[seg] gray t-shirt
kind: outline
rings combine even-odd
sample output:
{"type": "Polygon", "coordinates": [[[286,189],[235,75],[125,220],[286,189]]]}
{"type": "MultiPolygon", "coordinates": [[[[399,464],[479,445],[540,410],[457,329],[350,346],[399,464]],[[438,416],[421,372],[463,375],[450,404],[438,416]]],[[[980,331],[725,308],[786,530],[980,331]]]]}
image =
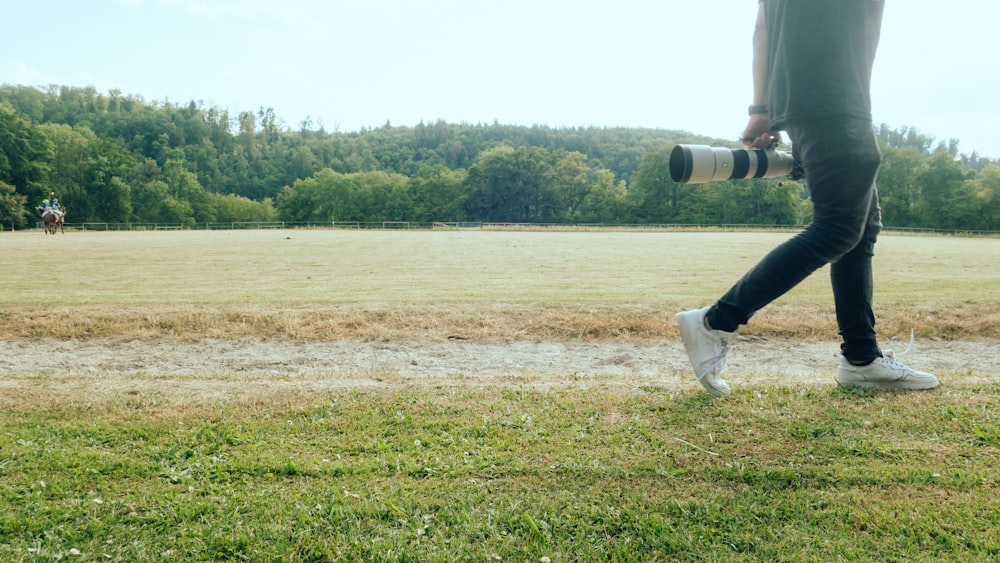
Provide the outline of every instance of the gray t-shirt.
{"type": "Polygon", "coordinates": [[[884,0],[759,0],[764,4],[768,39],[768,87],[771,129],[779,130],[791,120],[841,116],[872,120],[870,88],[872,68],[879,40],[884,0]]]}

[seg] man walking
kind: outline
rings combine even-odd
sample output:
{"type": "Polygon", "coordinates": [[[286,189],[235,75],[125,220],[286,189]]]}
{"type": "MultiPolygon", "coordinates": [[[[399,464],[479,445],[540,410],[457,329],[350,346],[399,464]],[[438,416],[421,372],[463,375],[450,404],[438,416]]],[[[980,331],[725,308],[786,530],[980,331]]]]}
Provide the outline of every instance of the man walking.
{"type": "Polygon", "coordinates": [[[900,364],[889,351],[882,352],[877,344],[873,303],[872,257],[881,222],[875,180],[881,159],[872,124],[870,84],[885,0],[760,0],[753,42],[753,103],[749,108],[750,118],[742,137],[746,147],[765,148],[786,131],[792,142],[792,151],[809,187],[814,210],[812,222],[803,231],[770,252],[712,306],[675,315],[682,338],[699,381],[714,397],[730,396],[730,388],[722,376],[727,352],[739,326],[747,324],[752,315],[797,285],[818,268],[830,263],[837,322],[842,341],[837,380],[841,385],[885,389],[930,389],[939,385],[936,376],[900,364]]]}

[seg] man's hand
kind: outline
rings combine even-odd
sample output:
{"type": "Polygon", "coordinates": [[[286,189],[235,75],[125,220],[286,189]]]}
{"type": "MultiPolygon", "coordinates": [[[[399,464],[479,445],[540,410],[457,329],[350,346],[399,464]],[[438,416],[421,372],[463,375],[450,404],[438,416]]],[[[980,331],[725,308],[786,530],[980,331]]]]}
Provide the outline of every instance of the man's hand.
{"type": "Polygon", "coordinates": [[[755,114],[750,116],[749,121],[741,137],[741,142],[749,148],[764,149],[771,147],[775,142],[779,145],[782,141],[780,131],[770,131],[768,118],[767,114],[755,114]]]}

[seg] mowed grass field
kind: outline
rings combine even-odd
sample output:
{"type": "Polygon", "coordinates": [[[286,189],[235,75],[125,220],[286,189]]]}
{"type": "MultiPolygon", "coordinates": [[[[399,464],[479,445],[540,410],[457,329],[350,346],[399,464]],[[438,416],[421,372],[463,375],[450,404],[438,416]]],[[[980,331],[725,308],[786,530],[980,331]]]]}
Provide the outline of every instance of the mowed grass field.
{"type": "Polygon", "coordinates": [[[29,232],[3,238],[4,251],[15,265],[5,283],[3,302],[22,304],[154,304],[185,303],[214,304],[238,303],[299,304],[356,303],[562,302],[655,301],[665,297],[704,300],[735,277],[769,246],[790,235],[753,233],[732,234],[568,232],[256,230],[252,231],[213,231],[78,233],[67,236],[41,237],[29,232]]]}
{"type": "MultiPolygon", "coordinates": [[[[201,400],[197,395],[165,396],[178,377],[162,374],[88,377],[57,373],[6,381],[0,394],[0,561],[991,561],[1000,556],[1000,384],[983,380],[921,393],[860,392],[829,387],[749,388],[722,402],[705,395],[607,379],[574,378],[546,387],[521,386],[518,381],[390,381],[372,388],[290,384],[250,400],[201,400]],[[69,401],[43,392],[55,380],[78,391],[69,401]],[[92,395],[88,386],[98,382],[120,391],[92,395]]],[[[674,310],[710,302],[787,233],[249,231],[235,232],[0,234],[0,337],[12,339],[260,337],[321,339],[439,337],[449,333],[511,338],[677,338],[669,318],[674,310]]],[[[876,257],[880,326],[930,337],[996,339],[1000,239],[883,236],[876,257]]],[[[802,337],[834,330],[826,272],[820,272],[753,321],[752,334],[802,337]]],[[[219,374],[219,383],[240,386],[242,379],[219,374]]]]}
{"type": "MultiPolygon", "coordinates": [[[[259,230],[249,231],[95,232],[50,236],[35,232],[0,235],[5,267],[0,283],[0,314],[9,319],[0,336],[99,336],[238,335],[259,330],[260,335],[318,338],[432,336],[455,331],[483,336],[570,337],[669,337],[673,311],[708,304],[719,296],[766,252],[793,234],[768,232],[546,232],[259,230]]],[[[1000,239],[888,235],[881,237],[876,256],[876,305],[881,325],[894,334],[914,328],[923,336],[1000,336],[1000,239]]],[[[768,334],[807,335],[835,330],[827,269],[821,270],[765,311],[747,330],[768,334]]]]}

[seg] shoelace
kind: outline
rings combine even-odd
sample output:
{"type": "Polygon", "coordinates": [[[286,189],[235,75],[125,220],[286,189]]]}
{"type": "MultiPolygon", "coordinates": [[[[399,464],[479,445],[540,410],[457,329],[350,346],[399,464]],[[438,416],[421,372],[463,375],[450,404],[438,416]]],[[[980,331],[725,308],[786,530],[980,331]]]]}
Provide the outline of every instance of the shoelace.
{"type": "Polygon", "coordinates": [[[708,375],[715,372],[716,369],[724,363],[727,354],[730,347],[726,344],[722,349],[721,353],[714,358],[712,363],[699,374],[697,379],[699,382],[708,375]]]}
{"type": "MultiPolygon", "coordinates": [[[[892,350],[884,350],[883,353],[884,358],[885,358],[892,363],[901,364],[896,358],[897,357],[892,350]]],[[[901,353],[897,356],[901,357],[907,354],[911,349],[914,343],[915,334],[913,329],[911,327],[911,336],[910,341],[906,349],[901,353]]]]}

